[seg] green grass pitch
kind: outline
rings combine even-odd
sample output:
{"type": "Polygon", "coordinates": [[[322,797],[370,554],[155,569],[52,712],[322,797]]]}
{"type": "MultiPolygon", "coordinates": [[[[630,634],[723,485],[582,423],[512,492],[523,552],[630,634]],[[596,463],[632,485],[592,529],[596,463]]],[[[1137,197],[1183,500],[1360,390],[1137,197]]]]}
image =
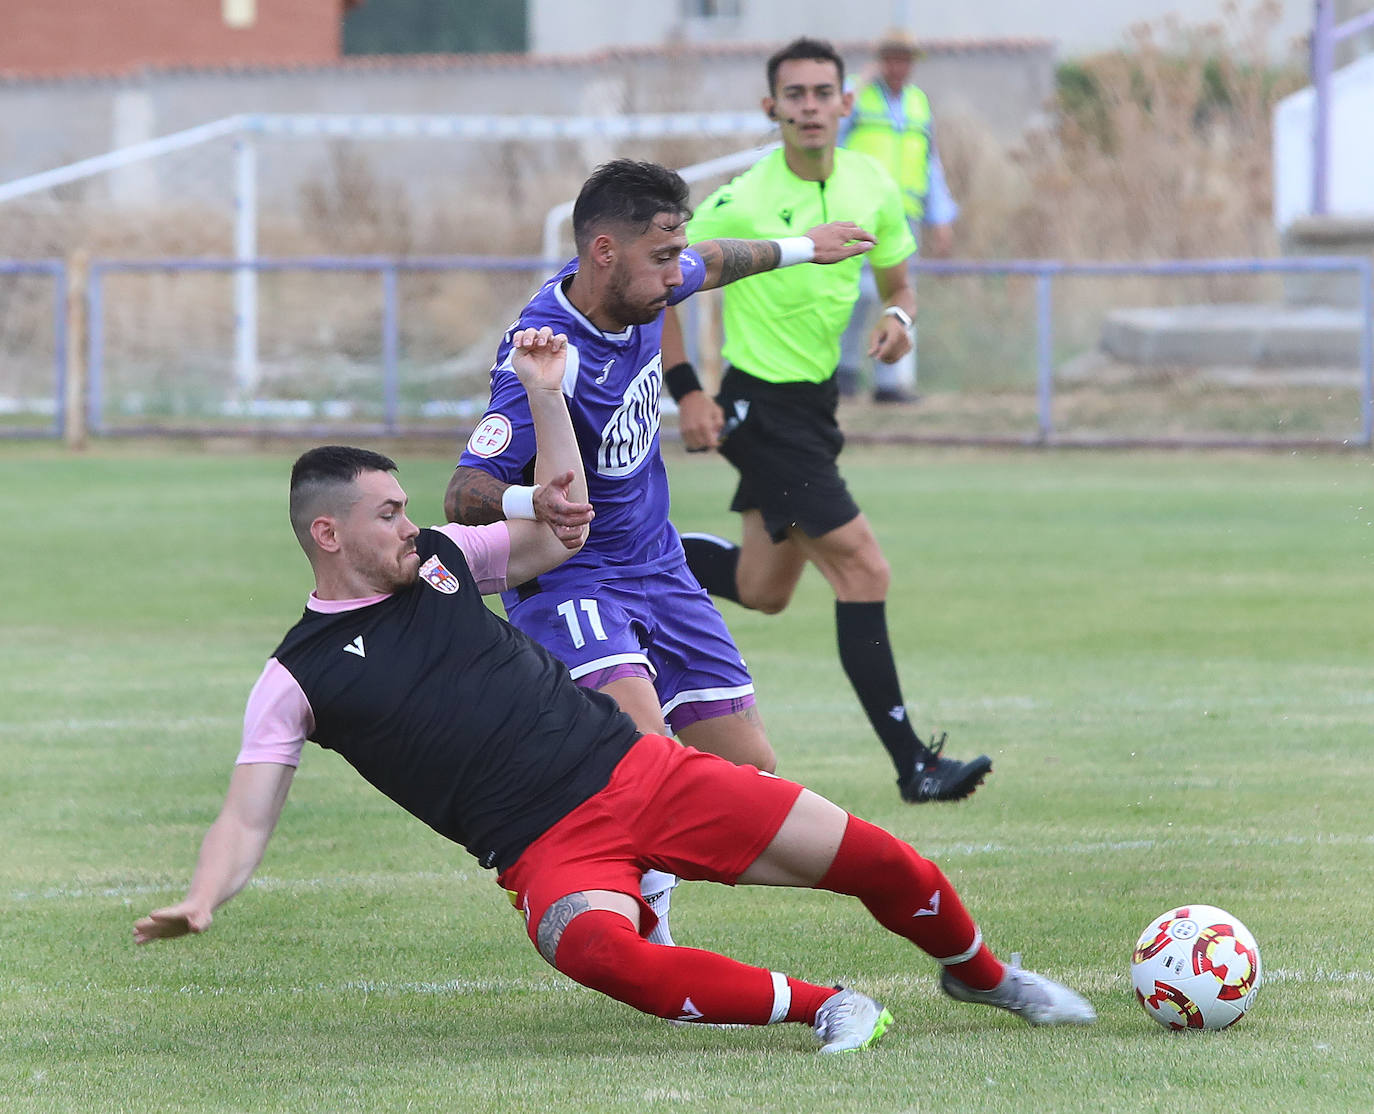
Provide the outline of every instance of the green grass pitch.
{"type": "MultiPolygon", "coordinates": [[[[828,894],[688,885],[677,891],[674,926],[680,940],[818,981],[846,982],[883,999],[898,1023],[872,1052],[822,1059],[801,1026],[735,1032],[671,1027],[565,981],[539,959],[489,874],[367,786],[336,757],[311,747],[257,881],[220,913],[207,936],[134,949],[131,921],[183,893],[202,833],[218,808],[236,749],[243,701],[264,660],[299,612],[310,581],[284,516],[290,451],[212,455],[174,448],[108,446],[78,457],[35,445],[0,445],[0,1049],[0,1109],[22,1111],[692,1111],[1362,1111],[1374,1108],[1374,880],[1374,461],[1368,454],[1114,454],[850,449],[845,469],[895,569],[888,616],[915,724],[949,730],[951,754],[990,753],[996,772],[969,803],[907,807],[837,665],[829,590],[810,572],[789,612],[770,618],[724,608],[759,685],[760,707],[786,773],[902,836],[945,867],[996,949],[1085,991],[1101,1013],[1091,1030],[1032,1030],[1009,1016],[944,1000],[927,957],[879,929],[856,903],[828,894]],[[1129,991],[1128,954],[1139,930],[1171,903],[1216,903],[1244,920],[1260,941],[1267,979],[1252,1015],[1226,1033],[1174,1036],[1144,1017],[1129,991]]],[[[728,466],[668,448],[678,526],[733,535],[728,466]]],[[[451,455],[400,455],[416,521],[436,522],[451,455]]]]}

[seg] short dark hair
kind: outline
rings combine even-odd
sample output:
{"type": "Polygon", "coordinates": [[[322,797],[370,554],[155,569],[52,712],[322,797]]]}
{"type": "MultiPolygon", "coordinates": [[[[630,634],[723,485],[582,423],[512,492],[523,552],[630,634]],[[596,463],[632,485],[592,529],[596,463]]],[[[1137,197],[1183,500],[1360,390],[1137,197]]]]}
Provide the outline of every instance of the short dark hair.
{"type": "Polygon", "coordinates": [[[638,234],[645,232],[656,215],[666,212],[673,213],[685,220],[692,214],[688,203],[690,191],[685,181],[674,171],[652,162],[618,159],[599,166],[585,182],[574,205],[573,224],[575,243],[580,254],[588,248],[597,228],[609,222],[636,229],[638,234]]]}
{"type": "MultiPolygon", "coordinates": [[[[315,447],[302,454],[293,465],[290,482],[289,511],[293,528],[303,547],[309,540],[311,523],[318,514],[322,500],[331,500],[337,504],[344,489],[351,486],[361,473],[369,471],[394,472],[397,464],[387,456],[365,449],[335,445],[315,447]]],[[[331,508],[338,514],[346,508],[341,505],[331,508]]]]}
{"type": "Polygon", "coordinates": [[[767,76],[770,96],[776,96],[778,71],[784,62],[795,60],[813,60],[833,63],[837,69],[839,85],[843,88],[845,73],[845,65],[842,57],[828,41],[803,37],[798,37],[776,52],[769,59],[767,65],[767,76]]]}

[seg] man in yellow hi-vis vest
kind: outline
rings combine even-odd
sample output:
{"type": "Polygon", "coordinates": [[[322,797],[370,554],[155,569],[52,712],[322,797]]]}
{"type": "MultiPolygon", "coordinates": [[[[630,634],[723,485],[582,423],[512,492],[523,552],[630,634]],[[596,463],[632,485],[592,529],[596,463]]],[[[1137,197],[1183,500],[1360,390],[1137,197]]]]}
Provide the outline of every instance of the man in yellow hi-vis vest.
{"type": "MultiPolygon", "coordinates": [[[[959,211],[949,192],[932,133],[930,105],[924,91],[908,81],[913,64],[922,53],[913,38],[900,28],[887,32],[878,43],[876,76],[857,85],[853,110],[841,131],[841,145],[869,155],[883,164],[900,186],[913,235],[926,254],[945,258],[952,248],[952,225],[959,211]]],[[[860,369],[865,359],[870,324],[878,304],[878,292],[869,268],[864,268],[861,291],[843,340],[836,378],[842,394],[857,394],[860,369]]],[[[916,347],[914,331],[911,352],[890,365],[874,361],[874,400],[881,403],[913,401],[916,377],[916,347]]]]}

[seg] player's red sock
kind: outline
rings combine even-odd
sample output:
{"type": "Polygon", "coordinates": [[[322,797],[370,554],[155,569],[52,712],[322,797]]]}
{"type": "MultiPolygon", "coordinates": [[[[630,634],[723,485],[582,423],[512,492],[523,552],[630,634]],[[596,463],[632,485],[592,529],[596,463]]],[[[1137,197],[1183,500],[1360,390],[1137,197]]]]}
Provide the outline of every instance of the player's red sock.
{"type": "Polygon", "coordinates": [[[981,934],[948,879],[934,863],[920,856],[913,848],[882,829],[851,815],[835,861],[815,887],[858,897],[884,927],[908,939],[944,964],[955,978],[974,989],[991,989],[1000,981],[1006,968],[981,941],[981,934]]]}
{"type": "Polygon", "coordinates": [[[813,1022],[818,1007],[835,992],[833,988],[803,982],[705,950],[651,944],[642,938],[626,918],[609,910],[590,910],[574,917],[564,931],[555,957],[557,969],[577,982],[655,1016],[679,1020],[727,1024],[765,1024],[782,1021],[813,1022]]]}

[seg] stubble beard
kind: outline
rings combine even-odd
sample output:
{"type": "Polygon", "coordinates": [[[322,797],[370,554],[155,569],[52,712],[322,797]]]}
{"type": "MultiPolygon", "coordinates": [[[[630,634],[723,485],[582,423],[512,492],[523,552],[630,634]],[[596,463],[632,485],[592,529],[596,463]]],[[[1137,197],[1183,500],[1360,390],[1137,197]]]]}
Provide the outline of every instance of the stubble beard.
{"type": "Polygon", "coordinates": [[[413,550],[389,563],[378,557],[372,557],[357,564],[357,569],[369,583],[376,587],[378,594],[393,594],[414,585],[418,580],[419,561],[417,557],[412,565],[406,564],[415,554],[413,550]]]}
{"type": "Polygon", "coordinates": [[[629,300],[627,293],[629,282],[624,273],[618,269],[612,277],[607,289],[607,313],[623,325],[645,325],[655,320],[662,311],[662,307],[637,305],[629,300]]]}

